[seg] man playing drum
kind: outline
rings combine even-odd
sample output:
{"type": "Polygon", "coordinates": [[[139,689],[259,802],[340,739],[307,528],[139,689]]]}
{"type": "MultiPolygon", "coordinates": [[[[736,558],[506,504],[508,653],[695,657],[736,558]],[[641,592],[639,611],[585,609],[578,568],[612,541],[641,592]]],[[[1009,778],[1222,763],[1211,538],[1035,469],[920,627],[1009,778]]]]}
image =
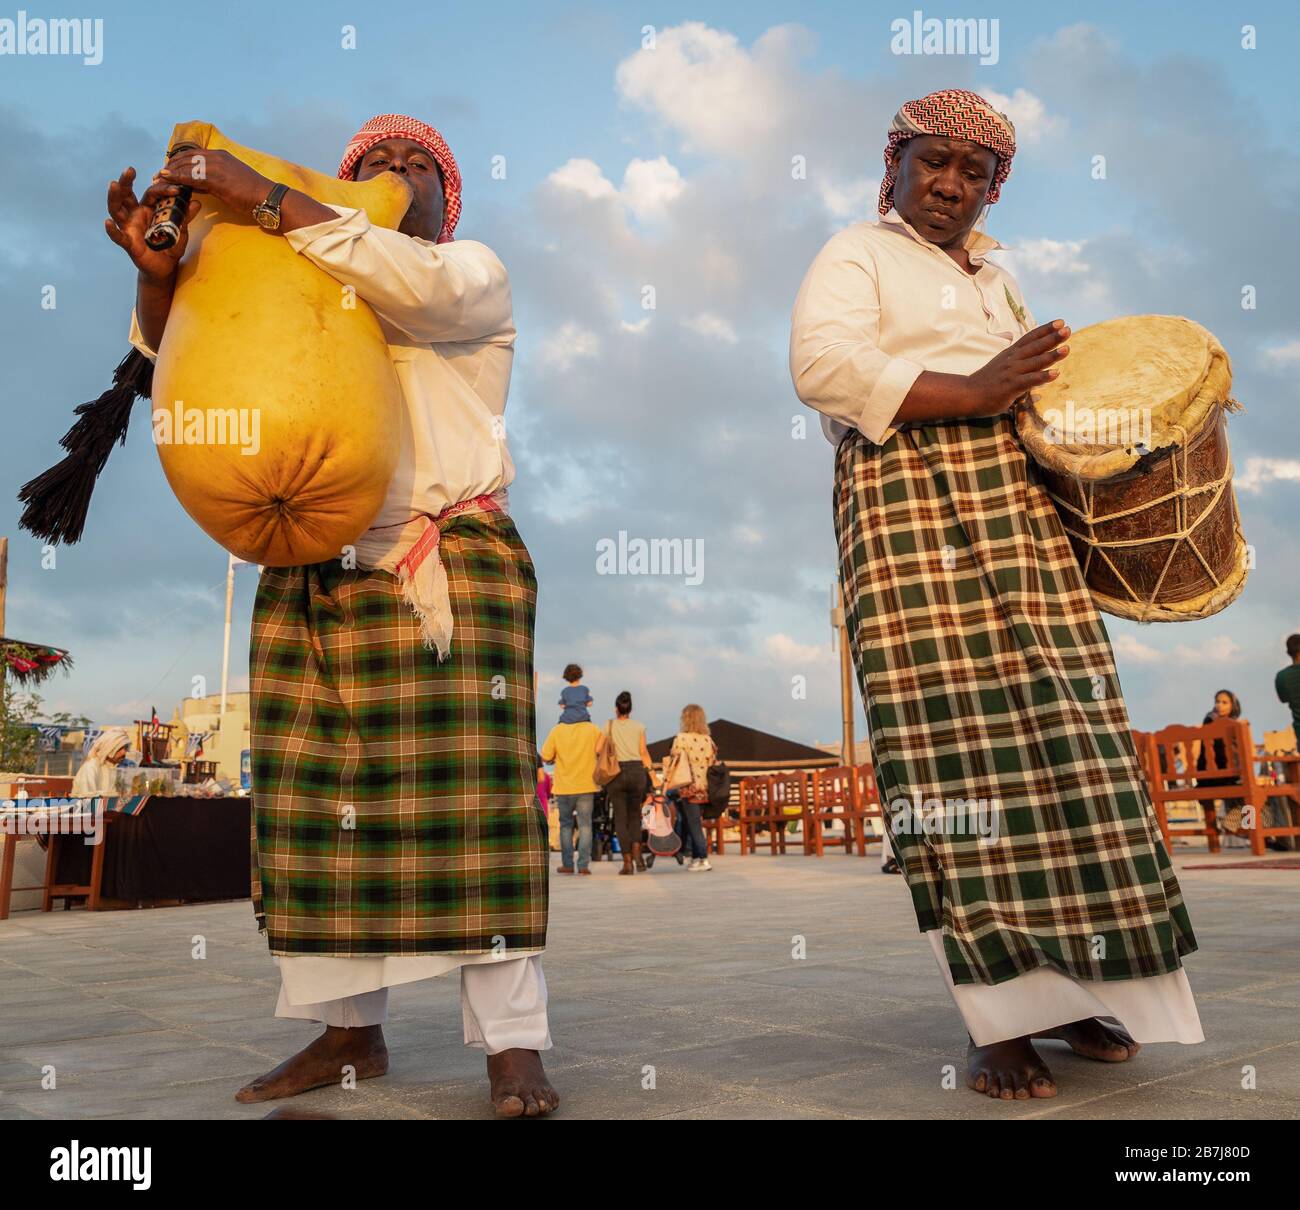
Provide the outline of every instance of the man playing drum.
{"type": "Polygon", "coordinates": [[[1058,1089],[1033,1039],[1058,1038],[1089,1058],[1114,1062],[1131,1059],[1141,1042],[1204,1040],[1181,958],[1196,947],[1176,878],[1161,842],[1134,749],[1109,641],[1054,508],[1017,438],[1009,409],[1027,390],[1055,378],[1071,331],[1059,320],[1036,327],[1010,274],[985,258],[999,244],[974,225],[1008,177],[1015,148],[1012,122],[976,94],[952,88],[905,104],[892,121],[877,222],[854,225],[831,238],[809,269],[794,308],[790,354],[794,386],[835,446],[834,517],[853,656],[868,717],[880,797],[918,917],[970,1034],[967,1084],[996,1099],[1051,1097],[1058,1089]]]}
{"type": "Polygon", "coordinates": [[[152,252],[142,238],[154,201],[184,185],[211,195],[251,223],[259,205],[279,212],[261,225],[340,282],[340,306],[354,291],[379,317],[405,400],[399,461],[380,514],[356,545],[356,559],[262,570],[254,610],[250,658],[254,811],[254,909],[279,964],[282,984],[276,1016],[323,1022],[324,1034],[239,1092],[240,1102],[262,1101],[388,1070],[383,1034],[389,987],[459,970],[465,1042],[485,1051],[492,1103],[505,1116],[547,1114],[559,1104],[538,1056],[551,1045],[541,960],[547,929],[547,835],[536,800],[533,653],[536,582],[532,560],[506,510],[505,489],[515,473],[501,430],[515,338],[508,278],[498,258],[481,243],[452,240],[461,207],[461,180],[454,157],[437,130],[409,117],[385,114],[366,123],[347,146],[337,175],[358,181],[395,171],[409,184],[413,200],[397,232],[372,225],[363,210],[327,206],[264,177],[225,151],[175,154],[137,203],[130,168],[110,186],[108,232],[141,270],[131,343],[151,358],[162,340],[183,241],[169,253],[152,252]],[[431,588],[405,599],[396,569],[431,588]]]}

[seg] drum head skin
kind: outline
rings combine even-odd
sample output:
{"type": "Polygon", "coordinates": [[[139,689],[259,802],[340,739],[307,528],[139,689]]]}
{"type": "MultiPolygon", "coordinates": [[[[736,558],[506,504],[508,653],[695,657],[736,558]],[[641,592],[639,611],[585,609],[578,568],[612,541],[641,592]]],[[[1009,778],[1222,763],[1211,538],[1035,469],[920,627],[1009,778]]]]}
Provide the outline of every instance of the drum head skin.
{"type": "Polygon", "coordinates": [[[1059,378],[1032,394],[1032,402],[1016,411],[1017,430],[1058,512],[1098,609],[1142,622],[1189,620],[1217,613],[1241,593],[1247,573],[1246,547],[1232,485],[1226,419],[1240,405],[1230,398],[1231,372],[1227,355],[1212,333],[1182,317],[1150,315],[1110,320],[1073,333],[1059,378]]]}
{"type": "Polygon", "coordinates": [[[1074,332],[1058,378],[1031,393],[1031,402],[1017,409],[1017,430],[1028,451],[1042,466],[1088,479],[1104,479],[1124,471],[1150,452],[1185,442],[1203,426],[1215,406],[1227,399],[1231,388],[1231,367],[1224,348],[1208,330],[1191,320],[1178,316],[1145,315],[1112,319],[1074,332]]]}

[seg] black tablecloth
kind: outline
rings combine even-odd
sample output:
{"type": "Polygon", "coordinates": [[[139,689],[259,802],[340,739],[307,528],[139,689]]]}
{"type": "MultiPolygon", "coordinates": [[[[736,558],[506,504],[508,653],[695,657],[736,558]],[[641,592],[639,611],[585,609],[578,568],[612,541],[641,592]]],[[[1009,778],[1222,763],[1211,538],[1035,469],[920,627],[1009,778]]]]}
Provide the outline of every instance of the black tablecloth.
{"type": "MultiPolygon", "coordinates": [[[[123,900],[160,899],[210,900],[246,898],[250,896],[250,824],[251,798],[202,798],[151,796],[139,816],[117,815],[106,829],[101,896],[123,900]]],[[[64,836],[59,843],[56,882],[88,885],[93,849],[76,836],[64,836]]]]}

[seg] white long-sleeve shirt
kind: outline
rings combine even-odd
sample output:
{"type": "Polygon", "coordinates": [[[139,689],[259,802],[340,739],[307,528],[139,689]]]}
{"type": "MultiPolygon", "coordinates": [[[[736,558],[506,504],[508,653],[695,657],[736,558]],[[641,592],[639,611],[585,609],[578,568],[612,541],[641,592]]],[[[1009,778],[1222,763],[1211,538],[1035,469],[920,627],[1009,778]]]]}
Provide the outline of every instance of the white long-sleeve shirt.
{"type": "MultiPolygon", "coordinates": [[[[515,478],[503,422],[516,338],[507,270],[487,246],[469,239],[437,244],[372,225],[364,210],[330,206],[339,217],[287,232],[283,237],[293,249],[356,292],[378,314],[405,401],[398,462],[383,505],[372,527],[395,525],[424,512],[436,515],[444,506],[507,486],[515,478]]],[[[145,343],[133,310],[130,336],[131,344],[152,360],[157,353],[145,343]]]]}
{"type": "Polygon", "coordinates": [[[1025,304],[1013,275],[985,258],[988,252],[1004,246],[983,232],[971,230],[965,244],[976,272],[968,273],[892,209],[880,221],[855,224],[839,232],[827,242],[807,272],[793,308],[789,366],[798,398],[821,414],[823,432],[834,445],[853,427],[882,445],[897,429],[891,422],[921,371],[968,374],[978,369],[1035,325],[1027,309],[1022,323],[1006,298],[1007,290],[1022,309],[1025,304]]]}

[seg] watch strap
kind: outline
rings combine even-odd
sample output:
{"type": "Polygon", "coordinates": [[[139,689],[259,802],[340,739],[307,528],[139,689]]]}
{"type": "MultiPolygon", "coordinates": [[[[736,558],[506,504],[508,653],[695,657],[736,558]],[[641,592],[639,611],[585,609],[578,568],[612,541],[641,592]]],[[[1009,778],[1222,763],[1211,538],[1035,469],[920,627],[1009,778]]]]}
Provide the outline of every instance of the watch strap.
{"type": "Polygon", "coordinates": [[[278,210],[280,203],[289,190],[289,186],[281,183],[277,183],[272,187],[262,205],[271,208],[278,210]]]}

